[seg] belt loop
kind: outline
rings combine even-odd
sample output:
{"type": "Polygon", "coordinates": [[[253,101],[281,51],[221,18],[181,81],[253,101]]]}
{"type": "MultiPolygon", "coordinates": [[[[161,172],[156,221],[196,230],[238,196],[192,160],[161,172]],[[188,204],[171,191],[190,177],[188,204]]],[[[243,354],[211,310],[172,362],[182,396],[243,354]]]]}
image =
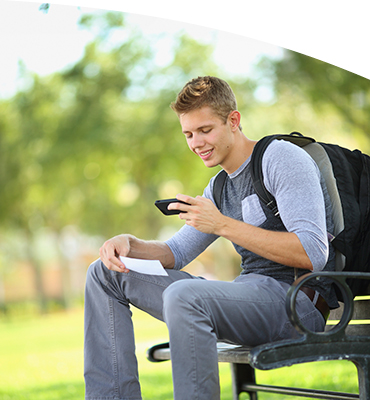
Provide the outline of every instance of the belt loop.
{"type": "Polygon", "coordinates": [[[316,290],[315,293],[314,297],[312,301],[315,306],[316,306],[319,296],[319,294],[316,290]]]}

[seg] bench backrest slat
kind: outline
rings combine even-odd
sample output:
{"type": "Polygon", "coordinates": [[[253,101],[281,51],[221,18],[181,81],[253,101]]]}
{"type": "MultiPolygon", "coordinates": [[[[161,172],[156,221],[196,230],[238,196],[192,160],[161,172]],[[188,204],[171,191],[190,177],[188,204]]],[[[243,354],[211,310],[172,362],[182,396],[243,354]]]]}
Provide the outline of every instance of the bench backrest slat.
{"type": "MultiPolygon", "coordinates": [[[[364,296],[355,298],[354,303],[354,310],[352,319],[346,330],[347,335],[358,335],[363,336],[370,335],[370,296],[364,296]]],[[[331,326],[336,324],[336,321],[339,321],[342,315],[344,306],[341,302],[340,308],[331,311],[328,321],[327,330],[329,330],[331,326]]]]}

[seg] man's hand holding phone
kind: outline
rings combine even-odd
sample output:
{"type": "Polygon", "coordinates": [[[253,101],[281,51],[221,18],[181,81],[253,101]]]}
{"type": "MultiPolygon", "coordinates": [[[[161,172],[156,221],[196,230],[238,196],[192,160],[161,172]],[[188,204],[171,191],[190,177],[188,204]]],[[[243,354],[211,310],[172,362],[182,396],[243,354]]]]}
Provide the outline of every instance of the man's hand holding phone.
{"type": "Polygon", "coordinates": [[[218,234],[216,232],[221,225],[222,225],[224,217],[219,211],[212,201],[202,196],[198,196],[195,198],[180,194],[176,198],[159,201],[160,203],[156,204],[165,215],[170,215],[179,214],[179,218],[184,220],[187,225],[191,226],[204,233],[218,234]],[[166,210],[161,210],[160,206],[165,209],[166,210]]]}

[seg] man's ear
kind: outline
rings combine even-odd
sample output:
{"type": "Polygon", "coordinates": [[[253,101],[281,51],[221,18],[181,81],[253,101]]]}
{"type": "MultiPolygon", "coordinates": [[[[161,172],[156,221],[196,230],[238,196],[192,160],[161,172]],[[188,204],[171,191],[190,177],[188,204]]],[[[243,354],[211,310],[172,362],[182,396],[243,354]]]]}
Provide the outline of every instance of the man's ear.
{"type": "Polygon", "coordinates": [[[231,127],[233,131],[239,128],[240,123],[241,119],[241,114],[236,110],[235,110],[230,113],[228,118],[231,125],[231,127]]]}

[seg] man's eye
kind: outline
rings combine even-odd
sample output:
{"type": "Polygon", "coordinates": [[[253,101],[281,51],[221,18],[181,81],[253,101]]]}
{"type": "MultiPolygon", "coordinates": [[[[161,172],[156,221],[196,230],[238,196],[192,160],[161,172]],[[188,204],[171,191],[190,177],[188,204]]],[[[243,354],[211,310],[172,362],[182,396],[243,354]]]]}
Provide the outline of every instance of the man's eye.
{"type": "Polygon", "coordinates": [[[212,129],[208,129],[206,130],[202,130],[202,132],[206,134],[210,132],[211,130],[212,129]]]}

